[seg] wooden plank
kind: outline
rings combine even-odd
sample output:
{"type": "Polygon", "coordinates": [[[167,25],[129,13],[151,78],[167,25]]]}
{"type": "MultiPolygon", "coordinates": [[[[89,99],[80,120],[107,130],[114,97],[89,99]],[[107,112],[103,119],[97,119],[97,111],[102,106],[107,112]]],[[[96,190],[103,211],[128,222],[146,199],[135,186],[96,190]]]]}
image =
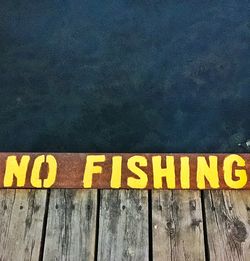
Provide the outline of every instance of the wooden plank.
{"type": "Polygon", "coordinates": [[[209,253],[211,260],[231,261],[240,260],[249,260],[250,252],[250,196],[248,191],[206,191],[205,194],[206,218],[209,253]]]}
{"type": "Polygon", "coordinates": [[[153,258],[155,261],[172,260],[205,260],[204,251],[204,241],[201,204],[200,193],[199,191],[152,191],[152,202],[153,250],[153,258]]]}
{"type": "Polygon", "coordinates": [[[52,190],[50,197],[48,216],[45,240],[44,253],[44,260],[83,260],[85,261],[94,260],[96,227],[97,199],[97,190],[78,190],[72,189],[70,190],[62,189],[60,190],[52,190]]]}
{"type": "Polygon", "coordinates": [[[250,154],[153,154],[147,153],[143,154],[127,153],[99,153],[93,154],[81,153],[0,153],[0,188],[83,188],[88,189],[92,188],[133,189],[250,189],[250,154]],[[235,174],[239,179],[234,180],[235,174]]]}
{"type": "Polygon", "coordinates": [[[42,235],[43,223],[45,211],[46,199],[47,191],[43,190],[12,190],[0,190],[0,260],[4,261],[15,260],[39,260],[42,235]]]}
{"type": "Polygon", "coordinates": [[[101,191],[100,210],[99,228],[98,251],[98,260],[103,261],[132,260],[139,261],[148,260],[148,215],[148,192],[146,191],[125,190],[121,191],[113,190],[114,191],[106,190],[101,191]]]}

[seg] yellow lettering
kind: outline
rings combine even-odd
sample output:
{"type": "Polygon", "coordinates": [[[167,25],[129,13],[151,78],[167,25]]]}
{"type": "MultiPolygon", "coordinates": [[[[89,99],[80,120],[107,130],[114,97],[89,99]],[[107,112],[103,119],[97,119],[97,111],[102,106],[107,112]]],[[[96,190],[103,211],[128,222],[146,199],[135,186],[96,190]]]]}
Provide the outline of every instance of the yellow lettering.
{"type": "Polygon", "coordinates": [[[147,174],[136,165],[137,164],[141,167],[146,167],[147,165],[147,161],[146,157],[142,156],[134,156],[130,158],[129,158],[127,163],[128,169],[139,177],[140,178],[137,178],[129,177],[127,181],[129,187],[134,188],[138,188],[142,189],[146,187],[147,185],[148,179],[147,174]]]}
{"type": "Polygon", "coordinates": [[[161,160],[162,162],[161,156],[154,156],[152,157],[153,169],[153,174],[154,184],[154,188],[159,189],[160,189],[163,187],[162,180],[163,177],[166,178],[167,186],[170,189],[174,189],[176,185],[175,184],[175,171],[174,156],[166,156],[166,168],[162,168],[161,165],[161,160]]]}
{"type": "Polygon", "coordinates": [[[29,162],[30,160],[30,156],[26,155],[25,155],[21,157],[20,164],[17,163],[17,159],[16,156],[8,156],[6,163],[6,166],[4,180],[4,187],[10,187],[13,185],[13,181],[14,177],[15,176],[17,180],[17,187],[23,187],[25,184],[26,175],[28,167],[29,162]]]}
{"type": "Polygon", "coordinates": [[[180,176],[181,188],[184,189],[189,189],[190,187],[190,170],[189,161],[189,157],[181,157],[180,159],[181,163],[180,170],[180,176]]]}
{"type": "Polygon", "coordinates": [[[41,187],[47,188],[51,187],[54,183],[56,178],[57,170],[57,163],[55,157],[51,155],[47,155],[45,159],[45,157],[46,156],[42,155],[40,156],[39,156],[35,159],[34,164],[32,169],[31,178],[31,182],[32,186],[38,188],[43,188],[41,187]],[[42,180],[40,177],[40,173],[42,164],[46,162],[48,165],[48,173],[47,178],[43,180],[43,184],[42,185],[42,180]]]}
{"type": "Polygon", "coordinates": [[[122,172],[121,174],[122,166],[122,157],[120,156],[115,156],[113,157],[112,158],[112,167],[111,184],[111,188],[120,188],[121,186],[121,178],[122,172]]]}
{"type": "Polygon", "coordinates": [[[105,155],[88,155],[86,159],[86,164],[85,168],[83,184],[84,188],[91,188],[92,186],[92,180],[93,174],[101,174],[102,172],[102,168],[101,166],[97,166],[93,165],[96,163],[100,163],[105,161],[105,155]]]}
{"type": "Polygon", "coordinates": [[[218,160],[217,156],[209,156],[209,165],[208,165],[205,157],[202,156],[198,157],[197,158],[197,187],[200,189],[205,189],[205,177],[209,183],[211,188],[219,188],[218,166],[218,160]]]}
{"type": "Polygon", "coordinates": [[[223,167],[224,173],[224,178],[225,182],[230,188],[237,189],[243,188],[246,185],[247,181],[247,173],[245,169],[236,169],[235,172],[235,177],[239,178],[237,180],[233,180],[232,175],[232,167],[234,162],[236,162],[238,167],[245,167],[245,160],[240,156],[235,154],[227,156],[224,160],[224,163],[223,167]]]}

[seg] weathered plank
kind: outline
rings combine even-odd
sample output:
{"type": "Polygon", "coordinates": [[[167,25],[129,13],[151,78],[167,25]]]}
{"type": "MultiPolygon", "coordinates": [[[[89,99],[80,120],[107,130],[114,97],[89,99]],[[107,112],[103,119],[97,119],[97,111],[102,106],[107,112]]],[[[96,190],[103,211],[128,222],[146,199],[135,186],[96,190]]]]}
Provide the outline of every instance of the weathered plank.
{"type": "Polygon", "coordinates": [[[155,261],[170,260],[205,260],[204,251],[204,241],[201,204],[200,193],[199,191],[152,191],[152,205],[153,247],[153,258],[155,261]]]}
{"type": "Polygon", "coordinates": [[[245,191],[206,191],[205,194],[206,219],[207,229],[208,243],[210,259],[213,260],[229,261],[242,260],[249,260],[250,252],[250,197],[249,192],[245,191]]]}
{"type": "Polygon", "coordinates": [[[48,215],[44,251],[44,260],[82,260],[86,261],[90,260],[94,260],[95,245],[96,223],[97,201],[97,190],[87,190],[63,189],[61,190],[52,190],[50,198],[48,215]]]}
{"type": "Polygon", "coordinates": [[[38,260],[40,253],[42,235],[43,223],[45,210],[47,190],[18,190],[10,189],[8,190],[0,190],[0,261],[21,260],[38,260]]]}
{"type": "Polygon", "coordinates": [[[148,260],[148,204],[148,191],[123,190],[117,191],[104,190],[101,191],[100,210],[99,228],[98,251],[98,260],[103,261],[132,260],[148,260]]]}
{"type": "Polygon", "coordinates": [[[250,173],[250,154],[242,154],[238,155],[232,154],[153,154],[147,153],[143,154],[127,153],[99,153],[95,154],[81,153],[24,153],[0,153],[0,188],[71,188],[80,189],[84,188],[109,189],[118,189],[122,188],[127,189],[250,189],[250,173]],[[245,168],[246,172],[242,171],[238,176],[238,181],[231,180],[234,175],[234,166],[238,168],[245,168]],[[18,167],[20,174],[14,175],[18,167]]]}

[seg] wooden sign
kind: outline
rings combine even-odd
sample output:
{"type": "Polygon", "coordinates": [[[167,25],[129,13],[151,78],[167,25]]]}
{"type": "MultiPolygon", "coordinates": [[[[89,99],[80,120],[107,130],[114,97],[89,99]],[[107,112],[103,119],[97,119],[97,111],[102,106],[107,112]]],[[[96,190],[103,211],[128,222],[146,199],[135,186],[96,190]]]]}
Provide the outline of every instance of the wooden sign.
{"type": "Polygon", "coordinates": [[[0,188],[83,188],[87,189],[91,188],[134,189],[250,189],[250,154],[125,154],[96,154],[74,153],[0,153],[0,188]]]}

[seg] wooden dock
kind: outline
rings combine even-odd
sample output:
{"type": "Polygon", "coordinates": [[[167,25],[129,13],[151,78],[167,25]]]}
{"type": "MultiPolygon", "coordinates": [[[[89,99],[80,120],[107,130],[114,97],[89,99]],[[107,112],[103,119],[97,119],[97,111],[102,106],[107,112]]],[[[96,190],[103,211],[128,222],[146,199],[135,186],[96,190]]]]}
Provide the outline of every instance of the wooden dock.
{"type": "Polygon", "coordinates": [[[50,190],[20,190],[11,189],[0,191],[0,257],[0,261],[23,260],[82,260],[86,261],[95,260],[115,261],[124,260],[154,260],[158,261],[163,260],[249,260],[250,252],[250,191],[244,191],[153,191],[125,190],[76,190],[72,189],[50,190]]]}

